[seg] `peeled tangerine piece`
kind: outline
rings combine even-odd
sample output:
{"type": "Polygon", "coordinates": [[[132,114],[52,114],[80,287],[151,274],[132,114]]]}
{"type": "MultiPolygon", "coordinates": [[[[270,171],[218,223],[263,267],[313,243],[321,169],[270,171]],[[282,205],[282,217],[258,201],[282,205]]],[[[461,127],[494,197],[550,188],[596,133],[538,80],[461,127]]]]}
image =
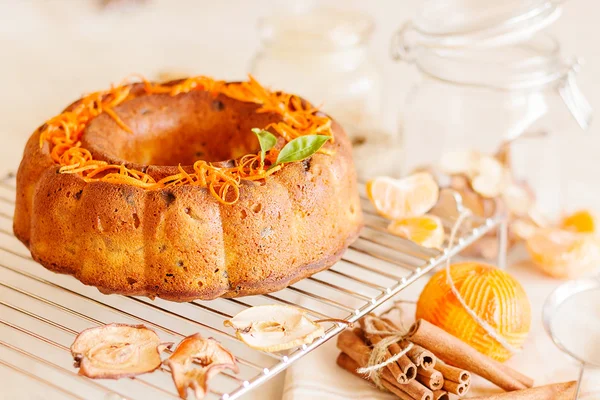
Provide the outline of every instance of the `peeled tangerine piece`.
{"type": "Polygon", "coordinates": [[[187,389],[191,387],[197,399],[202,399],[209,392],[208,383],[210,379],[225,369],[229,369],[236,373],[240,372],[235,357],[218,342],[212,338],[203,338],[199,333],[185,338],[178,346],[176,350],[164,363],[171,369],[172,377],[180,397],[184,399],[187,397],[187,389]]]}
{"type": "Polygon", "coordinates": [[[572,232],[559,229],[539,229],[528,238],[526,242],[527,248],[532,260],[542,271],[551,276],[558,278],[574,278],[580,276],[596,267],[600,264],[600,237],[592,234],[572,232]]]}
{"type": "Polygon", "coordinates": [[[407,217],[424,215],[436,204],[439,194],[439,186],[431,174],[426,172],[419,172],[402,179],[395,179],[387,177],[378,177],[368,182],[366,187],[368,196],[375,207],[380,214],[390,219],[394,220],[407,217]]]}
{"type": "Polygon", "coordinates": [[[224,321],[224,325],[232,327],[236,330],[236,336],[242,341],[252,348],[268,352],[277,352],[310,343],[324,334],[324,329],[318,324],[309,319],[303,311],[295,307],[282,305],[264,305],[249,308],[239,313],[231,319],[224,321]]]}
{"type": "Polygon", "coordinates": [[[117,379],[123,377],[130,377],[154,371],[161,365],[160,352],[166,347],[170,347],[170,344],[162,344],[156,333],[142,325],[111,324],[85,330],[77,336],[71,347],[71,352],[79,369],[79,374],[92,378],[117,379]]]}
{"type": "Polygon", "coordinates": [[[561,228],[567,230],[583,233],[594,233],[596,230],[596,220],[594,215],[590,211],[586,210],[581,210],[576,212],[565,217],[561,222],[561,228]]]}
{"type": "Polygon", "coordinates": [[[432,248],[441,248],[444,242],[445,236],[442,222],[439,217],[431,215],[426,215],[422,216],[405,218],[391,222],[387,229],[393,234],[405,238],[425,247],[432,248]]]}

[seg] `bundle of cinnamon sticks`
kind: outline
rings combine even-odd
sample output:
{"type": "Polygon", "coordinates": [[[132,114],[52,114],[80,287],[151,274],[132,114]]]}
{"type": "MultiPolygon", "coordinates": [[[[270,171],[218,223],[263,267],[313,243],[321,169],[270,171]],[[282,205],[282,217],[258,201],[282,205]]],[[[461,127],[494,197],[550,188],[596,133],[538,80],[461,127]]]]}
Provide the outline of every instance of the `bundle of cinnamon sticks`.
{"type": "MultiPolygon", "coordinates": [[[[388,345],[386,359],[390,359],[410,347],[407,353],[380,370],[380,385],[403,400],[440,400],[449,399],[450,393],[463,397],[469,390],[471,382],[471,372],[479,375],[507,391],[526,389],[533,387],[533,380],[506,366],[480,353],[465,343],[425,320],[418,320],[401,341],[388,345]]],[[[385,335],[372,332],[396,332],[400,331],[390,320],[369,314],[360,321],[360,328],[348,329],[339,335],[337,345],[342,352],[337,359],[338,366],[364,379],[370,380],[369,374],[361,374],[356,370],[368,366],[372,347],[384,339],[385,335]]]]}

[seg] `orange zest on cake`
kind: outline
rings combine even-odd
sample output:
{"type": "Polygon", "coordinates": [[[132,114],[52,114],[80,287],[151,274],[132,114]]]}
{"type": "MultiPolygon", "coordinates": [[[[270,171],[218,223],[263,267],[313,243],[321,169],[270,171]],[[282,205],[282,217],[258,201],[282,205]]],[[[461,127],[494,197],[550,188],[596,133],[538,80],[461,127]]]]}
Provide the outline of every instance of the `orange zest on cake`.
{"type": "MultiPolygon", "coordinates": [[[[61,165],[60,173],[77,174],[87,181],[103,181],[117,184],[121,183],[149,189],[188,184],[206,187],[222,204],[233,204],[240,198],[240,180],[261,180],[282,168],[276,164],[278,149],[270,149],[263,161],[259,154],[248,154],[235,161],[235,165],[230,167],[218,166],[203,160],[197,160],[193,165],[193,172],[187,172],[179,165],[179,173],[157,180],[145,172],[95,159],[90,151],[82,146],[81,139],[88,123],[102,113],[109,115],[121,129],[131,133],[130,129],[113,109],[121,104],[138,96],[132,92],[132,84],[126,83],[108,90],[95,92],[85,96],[62,113],[48,120],[42,128],[39,145],[50,144],[52,160],[61,165]]],[[[248,81],[229,83],[198,75],[176,83],[156,84],[143,79],[144,94],[165,94],[175,96],[197,90],[209,91],[214,95],[222,94],[237,100],[261,105],[256,113],[275,113],[281,116],[282,121],[269,124],[262,129],[273,131],[287,142],[299,137],[309,135],[325,135],[333,137],[330,118],[296,95],[271,91],[265,88],[250,76],[248,81]]],[[[331,154],[331,149],[321,148],[320,153],[331,154]]]]}

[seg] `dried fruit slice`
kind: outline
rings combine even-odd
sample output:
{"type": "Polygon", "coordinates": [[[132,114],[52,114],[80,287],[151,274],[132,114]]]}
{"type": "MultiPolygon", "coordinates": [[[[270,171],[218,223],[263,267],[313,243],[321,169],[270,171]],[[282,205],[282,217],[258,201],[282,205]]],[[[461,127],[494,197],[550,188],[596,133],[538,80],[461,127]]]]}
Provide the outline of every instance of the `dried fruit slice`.
{"type": "Polygon", "coordinates": [[[424,214],[430,210],[437,202],[439,194],[439,187],[435,180],[431,174],[422,172],[423,173],[417,173],[399,180],[387,177],[379,177],[372,180],[367,183],[367,192],[368,196],[378,212],[382,215],[393,220],[413,216],[419,216],[424,214]]]}
{"type": "Polygon", "coordinates": [[[540,228],[536,224],[530,220],[526,219],[516,219],[510,223],[510,230],[517,238],[522,240],[526,240],[533,236],[540,228]]]}
{"type": "Polygon", "coordinates": [[[439,217],[431,215],[426,215],[422,216],[405,218],[391,222],[387,229],[393,234],[405,238],[425,247],[432,248],[440,248],[444,243],[445,235],[442,222],[439,217]]]}
{"type": "Polygon", "coordinates": [[[479,161],[476,174],[471,181],[471,185],[474,191],[485,197],[490,198],[497,197],[502,193],[508,182],[509,176],[508,170],[496,159],[490,156],[482,156],[479,161]]]}
{"type": "Polygon", "coordinates": [[[239,313],[231,319],[224,321],[225,326],[233,327],[236,331],[236,336],[242,341],[252,348],[269,352],[277,352],[310,343],[316,338],[324,335],[324,329],[318,324],[309,319],[303,311],[295,307],[282,305],[264,305],[249,308],[239,313]]]}
{"type": "Polygon", "coordinates": [[[479,163],[482,156],[480,152],[473,150],[464,150],[460,151],[454,151],[443,154],[438,165],[441,171],[442,172],[449,175],[464,175],[471,178],[478,173],[479,163]]]}
{"type": "Polygon", "coordinates": [[[525,183],[516,183],[512,182],[507,184],[502,193],[502,198],[509,211],[518,216],[523,217],[527,215],[533,208],[535,204],[535,197],[532,189],[525,183]]]}
{"type": "Polygon", "coordinates": [[[160,353],[165,346],[169,348],[170,344],[162,344],[156,333],[142,325],[111,324],[103,326],[84,330],[76,338],[71,347],[71,352],[79,369],[79,374],[92,378],[117,379],[123,377],[130,377],[154,371],[161,365],[160,353]]]}
{"type": "Polygon", "coordinates": [[[600,238],[592,234],[578,233],[557,229],[540,229],[527,239],[526,243],[528,251],[534,263],[543,271],[549,275],[559,278],[575,278],[600,265],[600,238]]]}
{"type": "Polygon", "coordinates": [[[562,220],[561,224],[561,228],[571,231],[583,233],[594,233],[596,230],[596,223],[594,215],[590,211],[586,210],[581,210],[569,215],[562,220]]]}
{"type": "Polygon", "coordinates": [[[212,338],[204,338],[199,334],[194,334],[183,339],[178,346],[176,350],[164,363],[171,369],[172,377],[180,397],[184,399],[187,398],[187,389],[191,387],[197,399],[202,399],[209,392],[208,384],[210,379],[225,369],[229,369],[236,373],[239,372],[235,357],[218,342],[212,338]]]}

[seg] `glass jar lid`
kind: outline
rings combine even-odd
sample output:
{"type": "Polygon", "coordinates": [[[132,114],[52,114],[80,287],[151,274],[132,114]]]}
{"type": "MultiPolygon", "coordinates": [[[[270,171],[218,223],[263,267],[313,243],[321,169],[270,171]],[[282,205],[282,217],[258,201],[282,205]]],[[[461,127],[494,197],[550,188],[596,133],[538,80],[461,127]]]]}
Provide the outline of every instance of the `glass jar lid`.
{"type": "Polygon", "coordinates": [[[344,48],[360,45],[367,42],[374,26],[372,18],[365,14],[349,10],[344,10],[318,7],[294,11],[279,11],[259,21],[259,31],[263,44],[277,46],[292,46],[296,49],[311,49],[309,50],[344,48]]]}
{"type": "Polygon", "coordinates": [[[459,47],[468,46],[483,47],[498,46],[522,41],[527,39],[556,20],[561,14],[561,0],[427,0],[415,19],[410,24],[410,29],[413,33],[417,42],[428,47],[459,47]]]}

